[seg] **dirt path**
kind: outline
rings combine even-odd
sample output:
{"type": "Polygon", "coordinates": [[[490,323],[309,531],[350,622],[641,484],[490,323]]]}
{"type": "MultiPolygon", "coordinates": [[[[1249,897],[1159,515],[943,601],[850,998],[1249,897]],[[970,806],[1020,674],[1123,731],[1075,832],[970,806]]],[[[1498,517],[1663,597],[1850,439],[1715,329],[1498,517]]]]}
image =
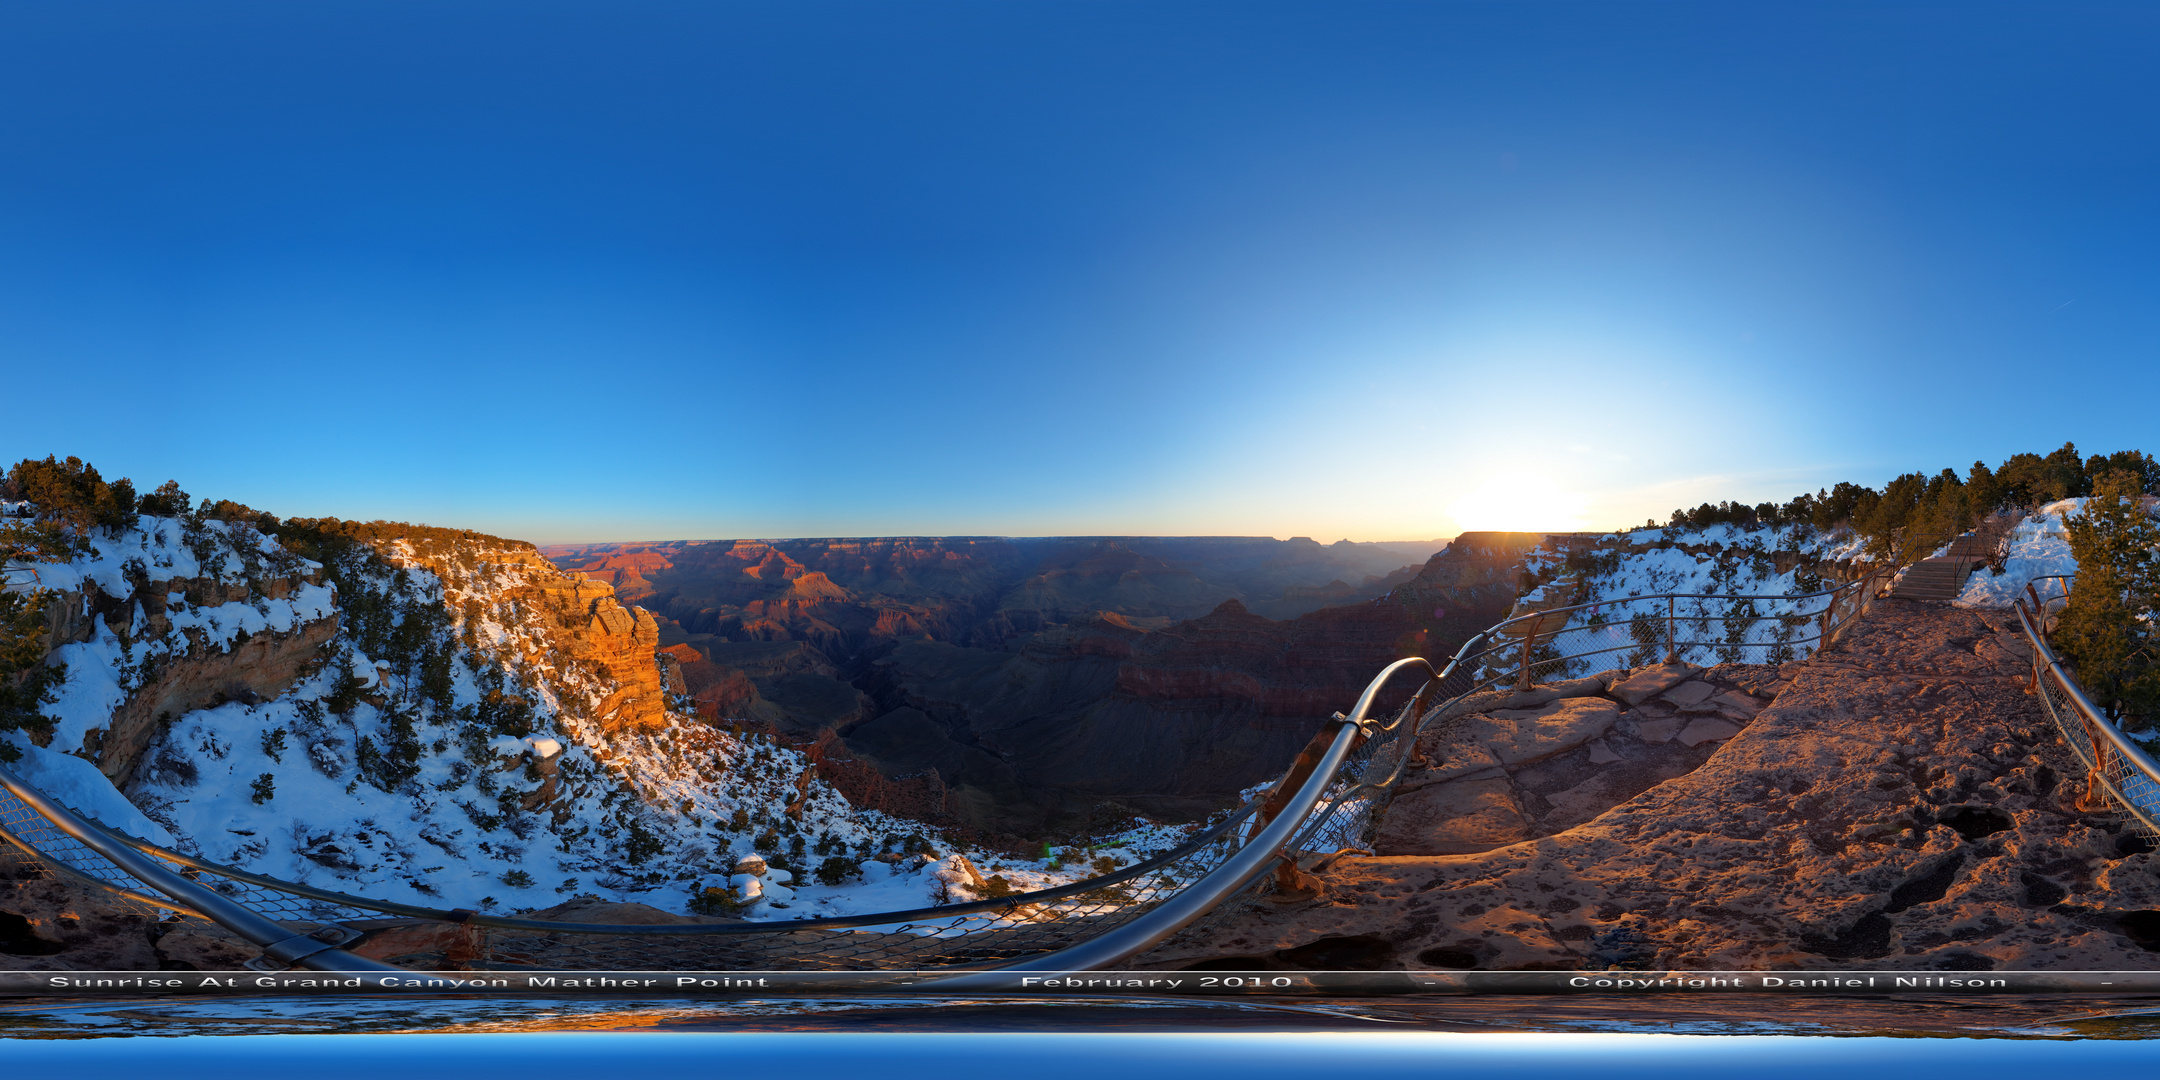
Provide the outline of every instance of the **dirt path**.
{"type": "Polygon", "coordinates": [[[2160,968],[2160,865],[2108,815],[2078,812],[2079,769],[2033,698],[2024,693],[2025,647],[2009,616],[1886,599],[1841,647],[1794,668],[1769,705],[1697,767],[1567,830],[1475,854],[1344,858],[1326,872],[1327,893],[1299,906],[1249,900],[1232,920],[1184,934],[1136,961],[1142,967],[1600,969],[1914,968],[1948,970],[2160,968]]]}

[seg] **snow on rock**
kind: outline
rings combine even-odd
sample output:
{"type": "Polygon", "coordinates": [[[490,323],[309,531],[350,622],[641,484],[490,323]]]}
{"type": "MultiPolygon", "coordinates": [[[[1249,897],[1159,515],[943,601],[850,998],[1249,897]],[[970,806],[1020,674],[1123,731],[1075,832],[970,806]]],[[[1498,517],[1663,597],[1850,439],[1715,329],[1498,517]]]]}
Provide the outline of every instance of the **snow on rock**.
{"type": "MultiPolygon", "coordinates": [[[[1525,556],[1524,568],[1535,580],[1518,603],[1563,605],[1565,599],[1582,606],[1567,617],[1569,653],[1598,651],[1541,671],[1540,678],[1554,680],[1584,676],[1606,669],[1640,667],[1663,660],[1667,609],[1665,600],[1630,601],[1672,594],[1687,596],[1671,608],[1697,645],[1681,644],[1682,659],[1699,665],[1739,659],[1778,662],[1800,659],[1812,652],[1810,618],[1825,606],[1820,593],[1866,568],[1862,542],[1846,530],[1825,534],[1805,524],[1782,527],[1721,524],[1698,529],[1649,528],[1606,534],[1554,536],[1525,556]]],[[[1514,668],[1511,654],[1487,664],[1495,671],[1514,668]]]]}
{"type": "Polygon", "coordinates": [[[171,845],[176,841],[163,827],[143,815],[140,810],[115,790],[95,765],[81,758],[30,745],[21,747],[22,757],[7,767],[21,779],[50,798],[92,819],[131,835],[160,844],[171,845]]]}

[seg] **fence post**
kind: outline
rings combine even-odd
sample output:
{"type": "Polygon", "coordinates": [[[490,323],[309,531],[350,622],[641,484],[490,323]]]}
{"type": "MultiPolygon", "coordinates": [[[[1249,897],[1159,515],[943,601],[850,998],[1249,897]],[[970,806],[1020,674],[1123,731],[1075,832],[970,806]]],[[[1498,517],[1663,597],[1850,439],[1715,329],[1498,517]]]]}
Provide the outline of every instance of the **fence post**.
{"type": "Polygon", "coordinates": [[[1669,665],[1677,664],[1676,637],[1676,598],[1668,595],[1668,646],[1665,663],[1669,665]]]}
{"type": "Polygon", "coordinates": [[[1534,686],[1531,673],[1532,647],[1535,638],[1539,620],[1533,619],[1523,640],[1519,671],[1516,689],[1520,691],[1530,690],[1534,686]]]}

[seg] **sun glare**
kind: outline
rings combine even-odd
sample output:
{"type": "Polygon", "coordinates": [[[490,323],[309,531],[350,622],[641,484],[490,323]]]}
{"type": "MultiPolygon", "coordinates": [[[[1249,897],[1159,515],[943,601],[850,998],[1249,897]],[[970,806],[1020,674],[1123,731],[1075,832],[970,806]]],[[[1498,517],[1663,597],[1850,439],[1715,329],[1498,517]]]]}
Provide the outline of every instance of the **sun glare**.
{"type": "Polygon", "coordinates": [[[1568,491],[1548,477],[1536,474],[1513,472],[1490,475],[1446,509],[1460,531],[1575,531],[1587,527],[1581,515],[1588,502],[1587,496],[1568,491]]]}

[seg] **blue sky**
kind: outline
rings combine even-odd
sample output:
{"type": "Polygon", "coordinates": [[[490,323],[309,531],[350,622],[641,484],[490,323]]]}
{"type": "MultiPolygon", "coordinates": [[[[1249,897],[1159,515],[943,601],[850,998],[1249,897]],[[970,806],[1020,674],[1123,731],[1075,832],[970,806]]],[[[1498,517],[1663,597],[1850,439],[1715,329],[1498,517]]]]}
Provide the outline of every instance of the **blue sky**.
{"type": "Polygon", "coordinates": [[[2160,9],[2149,4],[933,3],[13,3],[0,16],[0,454],[77,454],[146,488],[164,480],[280,513],[462,524],[535,540],[928,533],[1140,533],[1412,538],[1472,528],[1633,524],[1709,498],[1781,499],[1803,489],[2057,446],[2160,449],[2151,420],[2160,373],[2160,9]]]}

